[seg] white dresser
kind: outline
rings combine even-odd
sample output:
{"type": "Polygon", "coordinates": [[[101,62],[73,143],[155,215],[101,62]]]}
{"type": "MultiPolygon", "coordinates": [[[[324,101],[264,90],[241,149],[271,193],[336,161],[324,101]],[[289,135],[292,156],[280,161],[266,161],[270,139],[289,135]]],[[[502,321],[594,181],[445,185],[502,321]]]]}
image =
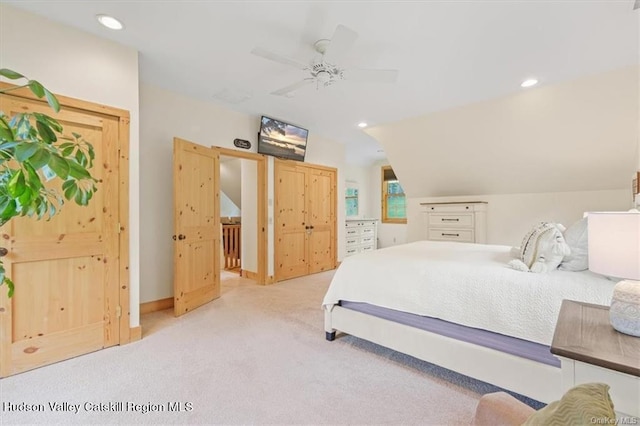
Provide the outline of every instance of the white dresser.
{"type": "Polygon", "coordinates": [[[360,220],[346,220],[346,256],[350,256],[358,253],[371,251],[376,249],[377,243],[377,219],[362,219],[360,220]]]}
{"type": "Polygon", "coordinates": [[[426,240],[467,242],[476,243],[486,243],[486,220],[487,202],[475,202],[429,203],[421,203],[422,213],[426,230],[426,240]]]}

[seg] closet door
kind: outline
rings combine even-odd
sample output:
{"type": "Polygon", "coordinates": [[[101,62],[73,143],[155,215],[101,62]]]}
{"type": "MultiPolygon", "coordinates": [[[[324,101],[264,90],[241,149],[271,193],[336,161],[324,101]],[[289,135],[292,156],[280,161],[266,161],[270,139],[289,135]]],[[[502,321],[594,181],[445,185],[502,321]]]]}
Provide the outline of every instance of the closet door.
{"type": "Polygon", "coordinates": [[[278,281],[336,268],[336,177],[337,173],[335,169],[280,160],[275,160],[275,256],[275,279],[278,281]]]}
{"type": "Polygon", "coordinates": [[[315,273],[335,268],[336,252],[336,238],[335,234],[336,212],[336,171],[309,167],[307,175],[308,185],[308,221],[311,227],[311,231],[308,236],[308,273],[315,273]]]}
{"type": "MultiPolygon", "coordinates": [[[[14,218],[0,229],[1,244],[9,252],[3,259],[8,274],[15,283],[15,293],[12,298],[7,298],[7,285],[0,286],[0,378],[122,343],[121,326],[128,330],[129,324],[128,307],[121,303],[121,263],[129,260],[120,247],[121,225],[124,221],[120,215],[120,179],[127,179],[120,173],[119,153],[128,137],[128,127],[122,125],[124,120],[128,121],[128,113],[88,102],[60,97],[63,109],[57,114],[41,101],[17,96],[1,95],[0,109],[10,116],[25,112],[47,114],[58,120],[65,132],[57,137],[64,141],[74,141],[73,132],[82,135],[82,139],[92,144],[95,151],[95,166],[89,170],[96,180],[98,189],[88,206],[80,206],[68,200],[58,215],[49,220],[23,217],[14,218]]],[[[61,181],[57,178],[44,184],[59,191],[61,181]]]]}
{"type": "Polygon", "coordinates": [[[295,163],[276,160],[274,181],[275,185],[274,191],[275,201],[274,209],[275,217],[275,251],[274,255],[276,280],[283,280],[308,274],[307,259],[307,233],[310,227],[306,222],[307,187],[306,170],[295,163]]]}

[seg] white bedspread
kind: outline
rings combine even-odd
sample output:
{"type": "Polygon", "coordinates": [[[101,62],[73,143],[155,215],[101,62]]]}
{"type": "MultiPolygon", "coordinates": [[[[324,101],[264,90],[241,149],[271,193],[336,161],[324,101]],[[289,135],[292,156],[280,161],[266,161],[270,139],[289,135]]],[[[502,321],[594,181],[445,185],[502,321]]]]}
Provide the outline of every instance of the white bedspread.
{"type": "Polygon", "coordinates": [[[475,328],[479,328],[544,344],[550,346],[562,299],[568,299],[604,305],[610,304],[615,282],[588,271],[581,272],[557,271],[539,274],[513,270],[507,266],[510,256],[510,247],[506,246],[445,242],[420,241],[345,258],[336,272],[322,304],[331,306],[341,300],[367,303],[401,311],[437,318],[475,328]]]}

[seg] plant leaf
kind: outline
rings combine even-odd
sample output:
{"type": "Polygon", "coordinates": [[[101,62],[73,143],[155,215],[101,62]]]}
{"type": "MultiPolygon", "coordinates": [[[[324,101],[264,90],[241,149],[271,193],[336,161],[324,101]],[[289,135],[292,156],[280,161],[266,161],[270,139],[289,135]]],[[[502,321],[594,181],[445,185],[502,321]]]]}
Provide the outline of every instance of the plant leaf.
{"type": "Polygon", "coordinates": [[[69,168],[69,175],[77,179],[87,179],[92,178],[90,174],[83,166],[72,160],[68,160],[69,168]]]}
{"type": "Polygon", "coordinates": [[[66,199],[70,200],[73,199],[78,191],[77,182],[73,180],[69,180],[65,182],[65,185],[68,181],[70,183],[64,191],[64,195],[66,199]]]}
{"type": "Polygon", "coordinates": [[[0,75],[1,75],[9,79],[16,80],[14,79],[26,78],[25,76],[21,74],[10,69],[2,68],[4,69],[0,69],[0,75]]]}
{"type": "MultiPolygon", "coordinates": [[[[0,218],[8,220],[15,216],[17,211],[17,206],[16,201],[10,198],[7,198],[8,202],[7,202],[5,207],[0,211],[0,218]]],[[[0,205],[2,205],[5,203],[1,203],[0,205]]]]}
{"type": "Polygon", "coordinates": [[[38,192],[43,186],[42,182],[39,176],[34,168],[29,161],[22,164],[27,172],[26,179],[26,185],[36,192],[38,192]]]}
{"type": "Polygon", "coordinates": [[[43,148],[39,148],[31,157],[29,161],[33,167],[36,170],[41,168],[48,163],[49,159],[50,159],[50,155],[49,151],[43,148]]]}
{"type": "Polygon", "coordinates": [[[4,279],[4,284],[5,282],[8,288],[8,292],[7,294],[8,298],[11,298],[13,296],[15,288],[14,284],[12,280],[5,276],[4,279]]]}
{"type": "Polygon", "coordinates": [[[62,179],[67,179],[70,170],[70,166],[69,162],[57,154],[53,153],[50,158],[47,164],[49,167],[56,175],[62,179]]]}
{"type": "Polygon", "coordinates": [[[44,93],[48,103],[52,109],[56,112],[60,112],[60,105],[58,100],[55,95],[51,93],[48,89],[44,88],[44,93]]]}
{"type": "Polygon", "coordinates": [[[72,154],[73,151],[75,147],[73,146],[69,146],[61,150],[61,153],[65,158],[72,154]]]}
{"type": "Polygon", "coordinates": [[[48,124],[38,120],[36,122],[36,126],[42,139],[43,139],[45,143],[50,144],[57,141],[57,137],[53,131],[48,124]]]}
{"type": "Polygon", "coordinates": [[[7,191],[11,197],[16,198],[23,194],[26,188],[24,177],[22,170],[18,170],[12,177],[9,181],[7,185],[7,191]]]}
{"type": "Polygon", "coordinates": [[[28,84],[28,86],[33,93],[39,98],[42,98],[45,94],[44,90],[45,90],[42,84],[35,80],[30,80],[28,84]]]}
{"type": "Polygon", "coordinates": [[[0,139],[8,141],[13,141],[14,137],[13,132],[11,128],[4,117],[5,116],[0,116],[0,139]]]}
{"type": "Polygon", "coordinates": [[[16,159],[20,162],[25,162],[34,155],[36,151],[38,151],[40,147],[38,143],[32,142],[21,142],[16,146],[15,151],[15,155],[16,159]]]}
{"type": "Polygon", "coordinates": [[[40,114],[43,120],[47,122],[51,128],[60,133],[62,132],[63,128],[61,124],[56,120],[49,116],[45,114],[40,114]]]}
{"type": "Polygon", "coordinates": [[[78,150],[77,152],[76,150],[75,158],[78,163],[79,164],[84,168],[86,168],[87,164],[87,159],[84,153],[80,150],[78,150]]]}
{"type": "Polygon", "coordinates": [[[33,202],[33,196],[34,194],[32,190],[26,185],[25,184],[24,190],[20,196],[19,195],[18,200],[21,206],[27,206],[29,207],[27,211],[31,213],[30,211],[32,207],[31,205],[33,202]]]}
{"type": "Polygon", "coordinates": [[[75,202],[79,205],[86,206],[88,203],[87,192],[82,190],[80,190],[76,193],[75,198],[75,202]]]}

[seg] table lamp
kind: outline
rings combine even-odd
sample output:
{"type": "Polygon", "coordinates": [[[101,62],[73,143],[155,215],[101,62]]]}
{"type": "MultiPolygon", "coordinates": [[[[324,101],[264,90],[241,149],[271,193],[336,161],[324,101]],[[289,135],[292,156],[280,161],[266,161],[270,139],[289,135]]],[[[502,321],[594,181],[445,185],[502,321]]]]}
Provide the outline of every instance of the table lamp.
{"type": "Polygon", "coordinates": [[[621,280],[615,285],[610,309],[610,321],[613,328],[622,333],[640,337],[640,280],[640,235],[640,212],[632,210],[628,212],[593,212],[588,214],[588,242],[589,270],[610,277],[621,280]]]}

